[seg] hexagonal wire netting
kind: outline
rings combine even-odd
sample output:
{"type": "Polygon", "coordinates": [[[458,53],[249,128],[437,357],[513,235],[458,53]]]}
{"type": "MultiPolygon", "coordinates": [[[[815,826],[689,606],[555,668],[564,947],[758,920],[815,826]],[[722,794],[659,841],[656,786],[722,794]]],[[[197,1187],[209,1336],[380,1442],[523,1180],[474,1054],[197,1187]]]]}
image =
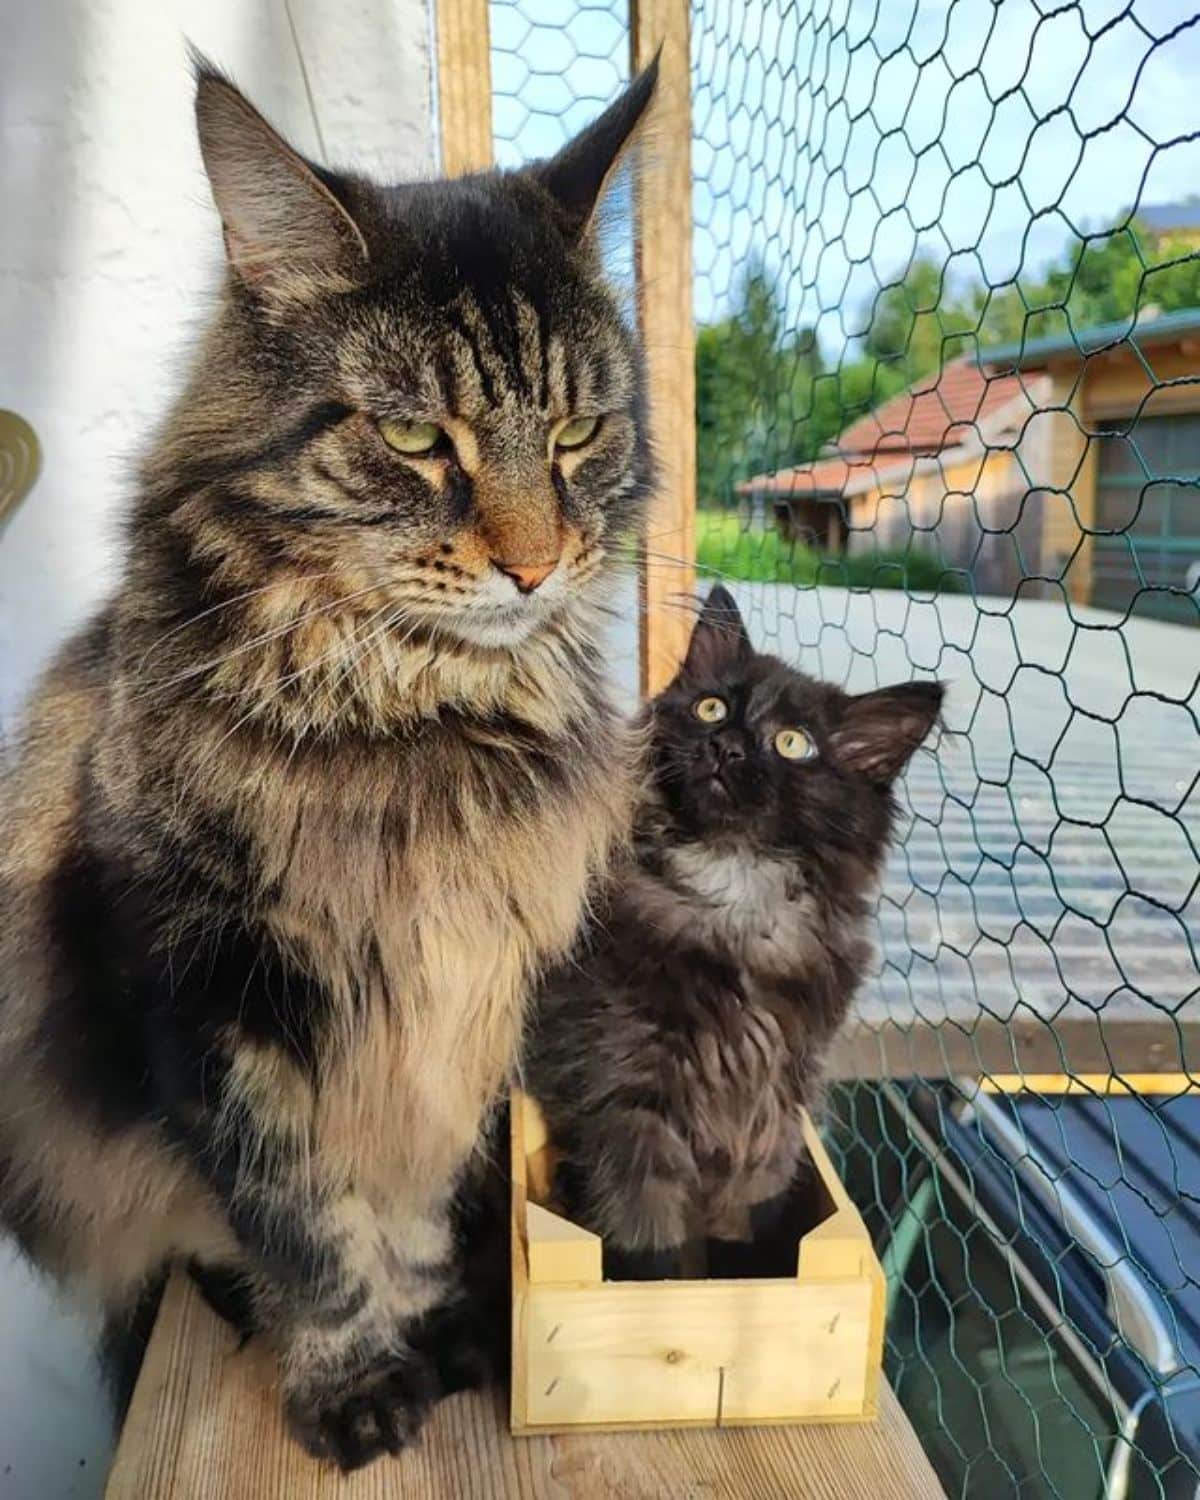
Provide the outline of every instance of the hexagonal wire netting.
{"type": "MultiPolygon", "coordinates": [[[[697,333],[698,567],[733,587],[758,645],[852,689],[933,674],[952,683],[941,744],[915,761],[903,783],[904,824],[878,909],[879,967],[861,1000],[849,1071],[876,1075],[834,1087],[827,1126],[889,1272],[888,1373],[951,1494],[1190,1495],[1200,1477],[1200,1091],[1183,1075],[1111,1085],[1150,1063],[1186,1069],[1185,1029],[1197,1021],[1200,596],[1200,173],[1200,16],[1173,4],[1034,0],[694,0],[692,13],[693,239],[697,333]],[[1026,1057],[1040,1075],[1011,1092],[1026,1057]]],[[[502,165],[546,154],[595,112],[627,75],[627,10],[620,0],[493,0],[494,128],[502,165]]],[[[629,273],[627,220],[617,270],[629,273]]]]}

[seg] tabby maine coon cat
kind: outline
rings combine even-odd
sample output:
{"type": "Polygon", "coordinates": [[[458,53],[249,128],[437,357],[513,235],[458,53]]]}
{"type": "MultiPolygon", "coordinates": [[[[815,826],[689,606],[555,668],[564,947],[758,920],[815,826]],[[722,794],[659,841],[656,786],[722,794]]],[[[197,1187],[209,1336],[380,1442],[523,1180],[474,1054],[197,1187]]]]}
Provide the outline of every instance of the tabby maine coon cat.
{"type": "Polygon", "coordinates": [[[854,696],[753,651],[733,597],[718,585],[698,618],[680,674],[649,708],[651,766],[628,867],[616,870],[572,962],[552,972],[540,997],[526,1062],[526,1086],[542,1106],[562,1157],[558,1178],[570,1214],[605,1238],[608,1275],[656,1278],[697,1271],[704,1250],[710,1275],[748,1274],[757,1266],[753,1238],[796,1257],[782,1215],[805,1158],[797,1111],[814,1103],[825,1054],[870,960],[867,918],[896,816],[892,783],[936,722],[944,691],[938,682],[915,682],[854,696]]]}
{"type": "Polygon", "coordinates": [[[203,1284],[275,1341],[290,1429],[309,1450],[351,1468],[400,1445],[416,1426],[433,1378],[415,1336],[449,1287],[453,1250],[447,1207],[494,1095],[508,1075],[534,977],[573,940],[585,891],[628,825],[633,755],[601,685],[601,596],[612,547],[638,520],[651,482],[641,358],[616,296],[601,278],[594,213],[655,88],[654,67],[554,159],[518,171],[386,188],[303,161],[222,75],[198,63],[198,134],[230,262],[222,301],[185,390],[145,466],[128,528],[129,560],[115,599],[60,656],[36,692],[0,812],[0,1217],[37,1263],[99,1295],[115,1338],[143,1313],[170,1261],[191,1262],[203,1284]]]}

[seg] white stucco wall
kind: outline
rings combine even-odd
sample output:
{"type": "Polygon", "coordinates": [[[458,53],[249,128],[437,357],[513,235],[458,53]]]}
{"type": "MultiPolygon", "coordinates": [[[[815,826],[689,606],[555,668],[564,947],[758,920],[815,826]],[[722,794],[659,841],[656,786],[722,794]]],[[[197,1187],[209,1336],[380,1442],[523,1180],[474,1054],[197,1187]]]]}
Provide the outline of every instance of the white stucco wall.
{"type": "MultiPolygon", "coordinates": [[[[0,728],[9,724],[34,675],[62,638],[94,607],[112,581],[116,556],[115,518],[128,488],[130,466],[168,400],[219,270],[220,238],[194,139],[185,35],[231,72],[269,116],[309,153],[320,155],[284,0],[2,0],[0,31],[0,403],[30,419],[45,446],[45,465],[39,484],[0,533],[0,728]]],[[[99,1500],[108,1460],[109,1420],[92,1355],[93,1330],[0,1241],[0,1500],[99,1500]]],[[[401,176],[427,173],[432,158],[427,0],[290,0],[329,157],[401,176]]]]}
{"type": "Polygon", "coordinates": [[[31,420],[44,446],[45,464],[38,486],[0,533],[0,725],[7,724],[36,672],[66,633],[88,614],[112,582],[116,552],[115,522],[133,462],[169,398],[219,268],[219,230],[195,147],[185,37],[230,71],[261,108],[306,152],[321,157],[292,27],[304,58],[320,127],[331,161],[359,164],[400,177],[426,173],[433,161],[427,0],[290,0],[291,20],[284,0],[5,0],[0,38],[0,403],[31,420]]]}

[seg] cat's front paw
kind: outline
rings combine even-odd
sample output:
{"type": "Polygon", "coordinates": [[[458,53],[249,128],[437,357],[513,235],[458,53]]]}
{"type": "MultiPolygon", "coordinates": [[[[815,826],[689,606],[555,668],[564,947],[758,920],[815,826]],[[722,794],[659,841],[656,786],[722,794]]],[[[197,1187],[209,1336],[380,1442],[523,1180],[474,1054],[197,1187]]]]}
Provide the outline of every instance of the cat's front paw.
{"type": "Polygon", "coordinates": [[[416,1439],[427,1412],[437,1395],[437,1382],[428,1360],[412,1351],[401,1358],[367,1372],[352,1383],[291,1393],[285,1400],[285,1413],[292,1436],[314,1457],[333,1461],[344,1473],[363,1467],[384,1453],[395,1455],[416,1439]]]}
{"type": "Polygon", "coordinates": [[[505,1320],[483,1295],[447,1304],[428,1314],[410,1330],[409,1337],[415,1349],[427,1356],[437,1381],[439,1398],[479,1388],[504,1379],[509,1365],[509,1328],[505,1320]]]}
{"type": "Polygon", "coordinates": [[[607,1244],[604,1250],[604,1276],[606,1280],[621,1281],[651,1281],[684,1279],[686,1275],[684,1247],[680,1246],[663,1249],[625,1249],[607,1244]]]}

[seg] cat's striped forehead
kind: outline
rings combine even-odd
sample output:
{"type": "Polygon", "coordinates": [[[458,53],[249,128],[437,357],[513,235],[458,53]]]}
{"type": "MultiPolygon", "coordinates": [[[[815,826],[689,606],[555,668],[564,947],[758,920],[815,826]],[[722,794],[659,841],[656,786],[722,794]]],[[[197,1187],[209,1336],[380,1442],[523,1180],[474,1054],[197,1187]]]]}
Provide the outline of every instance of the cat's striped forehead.
{"type": "Polygon", "coordinates": [[[341,356],[343,378],[372,409],[410,412],[474,422],[490,414],[523,409],[548,419],[628,410],[637,398],[637,365],[631,334],[608,296],[559,297],[551,306],[517,286],[483,298],[466,286],[449,304],[394,310],[381,304],[362,336],[348,335],[341,356]]]}

